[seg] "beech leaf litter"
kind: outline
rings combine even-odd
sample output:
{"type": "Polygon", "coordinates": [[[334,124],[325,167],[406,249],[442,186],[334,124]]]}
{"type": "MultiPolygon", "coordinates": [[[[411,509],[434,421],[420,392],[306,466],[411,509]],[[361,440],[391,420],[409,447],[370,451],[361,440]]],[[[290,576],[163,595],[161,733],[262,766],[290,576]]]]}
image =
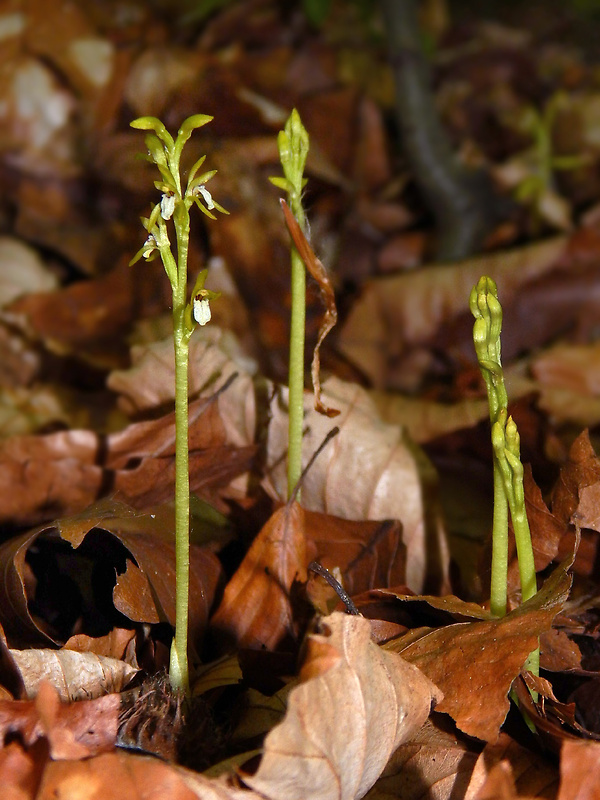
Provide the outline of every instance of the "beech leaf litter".
{"type": "Polygon", "coordinates": [[[0,797],[15,800],[162,798],[166,800],[493,800],[600,798],[600,346],[598,342],[600,234],[600,100],[597,41],[600,6],[595,0],[549,14],[542,3],[505,4],[494,19],[473,5],[431,0],[419,3],[420,34],[403,55],[384,19],[417,3],[244,0],[156,2],[7,0],[0,10],[0,492],[0,797]],[[212,194],[229,213],[214,220],[191,214],[189,286],[205,271],[212,318],[189,339],[190,592],[189,596],[190,697],[175,694],[167,676],[175,619],[175,418],[171,293],[160,260],[130,261],[143,244],[139,221],[158,199],[135,116],[158,116],[172,133],[195,113],[213,116],[186,144],[182,174],[206,154],[212,194]],[[502,355],[510,412],[518,427],[538,592],[523,604],[515,538],[509,530],[506,616],[489,612],[493,482],[488,401],[473,346],[469,294],[483,274],[496,281],[503,310],[502,355]],[[287,488],[290,248],[294,246],[307,267],[303,475],[292,499],[287,488]],[[310,138],[303,200],[309,225],[304,233],[269,176],[281,174],[276,137],[295,107],[310,138]],[[455,185],[450,212],[474,192],[455,232],[461,248],[450,255],[437,196],[455,185]],[[394,90],[406,77],[422,49],[432,75],[418,97],[394,90]],[[526,668],[539,647],[539,676],[526,668]],[[476,211],[486,224],[471,238],[476,211]],[[430,105],[441,123],[431,129],[430,105]]]}

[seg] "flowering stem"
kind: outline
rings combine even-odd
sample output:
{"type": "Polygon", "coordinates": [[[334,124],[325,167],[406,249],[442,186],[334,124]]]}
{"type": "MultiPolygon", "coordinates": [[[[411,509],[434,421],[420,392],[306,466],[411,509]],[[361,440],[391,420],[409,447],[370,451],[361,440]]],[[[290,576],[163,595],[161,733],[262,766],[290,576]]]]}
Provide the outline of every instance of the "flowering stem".
{"type": "Polygon", "coordinates": [[[204,288],[207,269],[200,272],[189,303],[187,299],[187,274],[190,221],[189,209],[194,203],[208,218],[215,219],[212,208],[228,214],[206,191],[205,183],[214,175],[214,171],[196,175],[205,158],[201,158],[190,168],[185,194],[182,190],[179,161],[183,147],[193,131],[213,119],[205,115],[195,115],[184,121],[175,140],[166,130],[162,122],[154,117],[142,117],[131,123],[132,127],[152,132],[147,134],[148,159],[158,166],[162,180],[154,183],[162,193],[161,202],[156,204],[149,218],[141,220],[150,236],[131,262],[143,257],[149,260],[159,254],[172,287],[175,376],[175,546],[176,592],[175,632],[170,655],[170,681],[174,690],[188,695],[190,689],[188,659],[189,581],[190,564],[189,535],[190,490],[189,485],[188,394],[189,341],[197,324],[203,325],[210,320],[208,301],[219,295],[204,288]],[[177,259],[173,255],[168,229],[170,219],[174,224],[177,247],[177,259]]]}

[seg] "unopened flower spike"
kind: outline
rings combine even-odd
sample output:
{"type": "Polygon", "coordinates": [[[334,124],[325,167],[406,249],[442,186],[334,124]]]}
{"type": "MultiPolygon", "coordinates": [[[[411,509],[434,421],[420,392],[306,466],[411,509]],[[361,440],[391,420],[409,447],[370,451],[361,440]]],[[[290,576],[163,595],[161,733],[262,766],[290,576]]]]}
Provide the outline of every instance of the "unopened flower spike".
{"type": "MultiPolygon", "coordinates": [[[[494,500],[490,602],[491,612],[502,617],[507,611],[508,535],[508,515],[509,509],[515,537],[521,584],[522,601],[529,599],[537,592],[535,566],[529,525],[526,512],[523,482],[523,466],[520,460],[520,443],[517,427],[507,410],[508,401],[501,361],[501,339],[502,309],[498,299],[496,283],[490,278],[484,275],[472,290],[470,297],[470,307],[475,318],[473,338],[480,369],[486,385],[490,414],[494,477],[494,500]]],[[[539,674],[539,649],[530,654],[527,666],[534,674],[539,674]]]]}
{"type": "MultiPolygon", "coordinates": [[[[302,470],[302,434],[304,407],[304,362],[306,299],[306,285],[305,266],[296,247],[292,244],[291,253],[291,284],[292,306],[290,326],[289,389],[288,471],[288,497],[291,497],[300,478],[302,470]]],[[[304,210],[302,206],[302,190],[306,182],[303,175],[309,149],[309,135],[303,125],[298,111],[293,109],[277,139],[280,159],[284,175],[269,178],[273,184],[287,192],[289,207],[302,232],[306,234],[306,222],[304,210]]]]}

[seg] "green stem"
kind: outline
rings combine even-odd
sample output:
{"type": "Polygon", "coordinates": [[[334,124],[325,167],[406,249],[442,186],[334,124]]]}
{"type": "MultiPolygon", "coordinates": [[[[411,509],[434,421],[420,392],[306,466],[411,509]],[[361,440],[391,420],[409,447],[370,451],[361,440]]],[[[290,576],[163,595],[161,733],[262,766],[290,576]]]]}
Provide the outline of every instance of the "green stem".
{"type": "Polygon", "coordinates": [[[504,489],[502,475],[494,458],[493,478],[494,498],[491,573],[490,598],[490,609],[493,614],[499,617],[506,615],[507,605],[508,544],[508,505],[504,489]]]}
{"type": "Polygon", "coordinates": [[[190,219],[188,211],[183,201],[179,200],[176,206],[174,215],[177,243],[177,280],[173,287],[173,319],[175,362],[175,427],[176,433],[175,450],[175,516],[176,610],[175,635],[171,650],[170,669],[170,681],[174,689],[189,695],[188,640],[189,590],[189,519],[190,499],[189,476],[188,413],[188,392],[189,344],[191,333],[185,323],[187,280],[187,265],[190,219]]]}
{"type": "Polygon", "coordinates": [[[170,670],[170,679],[173,689],[189,694],[188,645],[189,565],[189,510],[190,506],[188,436],[188,371],[189,337],[185,334],[183,326],[183,306],[174,304],[173,314],[175,351],[175,426],[176,430],[175,455],[175,481],[176,605],[175,635],[171,649],[170,670]]]}
{"type": "MultiPolygon", "coordinates": [[[[291,294],[292,300],[290,332],[289,381],[289,418],[288,441],[288,497],[290,497],[300,478],[302,469],[302,447],[304,404],[304,361],[305,339],[306,287],[305,266],[294,245],[291,252],[291,294]]],[[[299,223],[299,215],[292,209],[299,223]]]]}

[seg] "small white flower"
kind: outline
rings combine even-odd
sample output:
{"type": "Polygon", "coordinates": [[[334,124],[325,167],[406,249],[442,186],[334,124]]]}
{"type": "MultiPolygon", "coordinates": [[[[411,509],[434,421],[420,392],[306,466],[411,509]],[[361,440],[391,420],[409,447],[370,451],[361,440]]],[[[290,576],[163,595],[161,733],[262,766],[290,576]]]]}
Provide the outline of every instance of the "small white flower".
{"type": "Polygon", "coordinates": [[[211,311],[208,297],[203,297],[200,295],[196,295],[193,302],[193,314],[194,318],[199,325],[202,326],[206,325],[211,319],[211,311]]]}
{"type": "Polygon", "coordinates": [[[156,249],[157,242],[154,236],[151,233],[146,240],[143,247],[142,255],[144,259],[148,259],[156,249]]]}
{"type": "Polygon", "coordinates": [[[206,188],[204,184],[202,184],[196,187],[196,191],[201,195],[205,203],[208,210],[214,209],[215,207],[212,197],[210,193],[206,188]]]}
{"type": "Polygon", "coordinates": [[[174,212],[175,204],[175,196],[173,195],[163,194],[161,201],[161,215],[164,220],[169,220],[174,212]]]}

